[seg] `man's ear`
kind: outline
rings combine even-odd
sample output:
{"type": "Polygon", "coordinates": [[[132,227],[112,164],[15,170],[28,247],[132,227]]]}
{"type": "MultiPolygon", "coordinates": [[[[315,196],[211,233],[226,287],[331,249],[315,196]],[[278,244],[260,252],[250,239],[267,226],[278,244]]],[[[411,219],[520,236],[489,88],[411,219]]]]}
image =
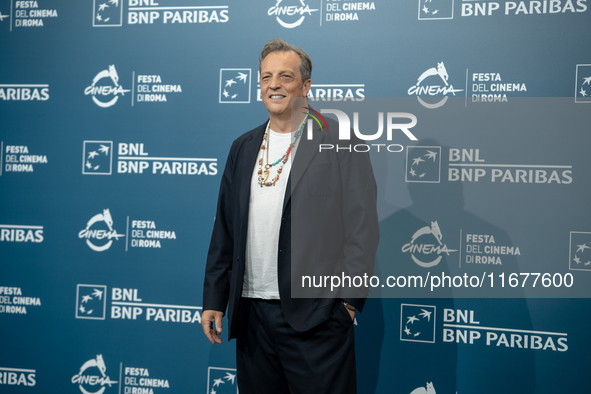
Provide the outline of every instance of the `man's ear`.
{"type": "Polygon", "coordinates": [[[311,79],[307,79],[303,84],[304,97],[307,97],[309,91],[311,87],[311,79]]]}

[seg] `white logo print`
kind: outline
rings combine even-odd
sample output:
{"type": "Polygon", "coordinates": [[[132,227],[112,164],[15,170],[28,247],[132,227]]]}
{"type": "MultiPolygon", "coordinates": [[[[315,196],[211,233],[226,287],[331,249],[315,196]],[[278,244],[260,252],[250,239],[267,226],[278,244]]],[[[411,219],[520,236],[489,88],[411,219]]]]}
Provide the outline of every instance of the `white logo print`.
{"type": "Polygon", "coordinates": [[[305,4],[304,0],[299,0],[300,6],[280,6],[283,0],[278,0],[276,4],[268,10],[268,15],[275,15],[278,23],[285,28],[294,28],[300,26],[303,22],[306,15],[311,15],[312,12],[318,11],[318,9],[310,9],[308,5],[305,4]],[[290,17],[295,16],[297,17],[298,15],[302,16],[294,22],[289,23],[282,20],[279,16],[286,16],[290,17]]]}
{"type": "Polygon", "coordinates": [[[418,20],[432,20],[453,19],[454,0],[418,0],[418,7],[419,11],[418,20]]]}
{"type": "Polygon", "coordinates": [[[119,0],[94,0],[93,9],[93,27],[105,27],[122,26],[122,8],[119,3],[119,0]]]}
{"type": "Polygon", "coordinates": [[[98,214],[92,217],[87,223],[86,228],[80,231],[79,238],[86,238],[87,245],[93,250],[99,252],[104,251],[110,248],[113,242],[113,238],[116,240],[126,235],[119,234],[113,228],[113,221],[109,209],[105,209],[102,214],[98,214]],[[91,229],[94,224],[103,222],[109,229],[91,229]],[[93,243],[91,240],[103,240],[108,238],[108,242],[100,246],[93,243]]]}
{"type": "Polygon", "coordinates": [[[402,248],[402,252],[407,253],[411,253],[412,260],[418,265],[425,268],[433,267],[439,264],[442,258],[441,254],[445,253],[449,256],[449,252],[456,252],[457,250],[448,249],[447,245],[442,243],[442,234],[437,222],[435,221],[431,222],[431,226],[426,226],[421,228],[414,233],[411,239],[410,243],[405,244],[402,248]],[[418,239],[424,236],[423,240],[428,238],[435,239],[437,245],[433,243],[419,243],[418,239]],[[438,256],[430,261],[422,261],[416,256],[425,256],[424,259],[434,253],[438,256]]]}
{"type": "Polygon", "coordinates": [[[443,62],[437,63],[437,67],[430,68],[421,74],[417,81],[417,83],[408,89],[408,94],[412,96],[416,95],[419,102],[425,107],[431,109],[437,108],[442,106],[446,103],[449,94],[453,94],[455,97],[455,93],[463,91],[463,89],[454,89],[453,85],[448,83],[449,76],[443,62]],[[430,97],[440,96],[442,95],[446,96],[442,99],[435,102],[428,102],[420,97],[430,97]],[[444,85],[439,84],[443,82],[444,85]]]}
{"type": "Polygon", "coordinates": [[[587,97],[587,96],[591,95],[591,92],[589,93],[588,94],[586,89],[590,89],[591,87],[591,76],[587,76],[589,77],[584,78],[581,88],[578,93],[583,97],[587,97]],[[585,86],[585,85],[590,85],[586,87],[585,86]]]}
{"type": "Polygon", "coordinates": [[[436,306],[409,304],[401,304],[400,341],[408,341],[430,343],[435,343],[435,330],[436,306]]]}
{"type": "Polygon", "coordinates": [[[570,233],[570,253],[569,266],[570,270],[578,270],[591,271],[591,232],[576,232],[574,231],[570,233]]]}
{"type": "Polygon", "coordinates": [[[577,265],[581,265],[587,266],[591,265],[591,260],[589,260],[585,262],[585,258],[584,257],[582,261],[579,255],[580,253],[581,257],[585,252],[586,249],[591,249],[591,246],[588,245],[591,243],[584,243],[580,245],[577,245],[577,249],[575,253],[575,258],[574,256],[573,260],[577,265]]]}
{"type": "Polygon", "coordinates": [[[236,369],[226,368],[212,367],[208,367],[208,389],[207,394],[234,394],[238,393],[237,383],[236,378],[236,369]]]}
{"type": "Polygon", "coordinates": [[[118,101],[119,95],[123,95],[127,92],[132,91],[124,88],[118,84],[119,78],[114,65],[110,65],[108,69],[100,72],[95,76],[92,82],[92,85],[87,87],[84,91],[85,95],[91,95],[94,102],[100,107],[105,108],[113,106],[118,101]],[[99,80],[104,83],[103,79],[107,79],[108,84],[109,78],[113,85],[105,85],[99,84],[99,80]],[[114,97],[107,101],[98,100],[100,99],[96,97],[107,99],[111,96],[114,97]]]}
{"type": "Polygon", "coordinates": [[[81,366],[79,373],[72,377],[72,383],[80,385],[79,386],[80,391],[84,394],[101,394],[106,390],[106,385],[110,386],[119,382],[110,380],[109,376],[106,375],[106,366],[103,358],[100,354],[94,359],[90,359],[81,366]],[[102,376],[94,375],[84,375],[85,371],[91,368],[97,368],[101,375],[102,376]],[[98,385],[102,386],[96,391],[89,391],[90,388],[98,385]]]}
{"type": "Polygon", "coordinates": [[[106,304],[106,297],[107,287],[103,285],[92,285],[78,284],[77,287],[76,318],[79,319],[87,319],[104,320],[105,318],[106,304]]]}
{"type": "Polygon", "coordinates": [[[436,183],[440,183],[441,155],[441,147],[437,146],[408,146],[406,153],[407,156],[405,182],[436,183]]]}
{"type": "Polygon", "coordinates": [[[427,382],[425,387],[420,387],[413,390],[410,394],[436,394],[436,392],[432,383],[433,382],[427,382]]]}
{"type": "Polygon", "coordinates": [[[111,175],[112,171],[112,141],[84,141],[83,150],[83,165],[82,173],[86,175],[90,174],[93,175],[111,175]]]}
{"type": "Polygon", "coordinates": [[[241,103],[243,104],[250,103],[251,89],[251,68],[224,68],[220,70],[220,78],[219,103],[241,103]]]}
{"type": "Polygon", "coordinates": [[[575,97],[575,103],[591,103],[591,64],[579,64],[576,66],[575,97]]]}

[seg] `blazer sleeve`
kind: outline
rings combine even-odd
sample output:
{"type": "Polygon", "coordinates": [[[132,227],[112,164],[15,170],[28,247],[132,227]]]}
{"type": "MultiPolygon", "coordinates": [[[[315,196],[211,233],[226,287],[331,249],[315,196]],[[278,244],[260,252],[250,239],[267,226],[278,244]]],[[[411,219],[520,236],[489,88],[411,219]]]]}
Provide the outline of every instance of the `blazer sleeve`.
{"type": "Polygon", "coordinates": [[[230,277],[232,266],[234,247],[233,217],[235,205],[232,200],[233,183],[235,178],[237,147],[237,141],[234,141],[229,153],[221,181],[213,230],[206,263],[203,298],[203,310],[215,310],[225,312],[228,302],[230,290],[230,277]]]}
{"type": "MultiPolygon", "coordinates": [[[[379,222],[377,212],[377,187],[370,159],[369,152],[350,152],[345,150],[337,153],[342,189],[342,212],[345,241],[343,254],[345,271],[351,276],[362,276],[366,274],[368,278],[373,275],[376,253],[379,241],[379,222]]],[[[342,299],[354,306],[357,310],[361,311],[369,294],[369,287],[363,289],[364,295],[357,291],[351,293],[344,292],[342,299]]],[[[352,137],[351,144],[364,144],[364,142],[356,137],[352,137]]]]}

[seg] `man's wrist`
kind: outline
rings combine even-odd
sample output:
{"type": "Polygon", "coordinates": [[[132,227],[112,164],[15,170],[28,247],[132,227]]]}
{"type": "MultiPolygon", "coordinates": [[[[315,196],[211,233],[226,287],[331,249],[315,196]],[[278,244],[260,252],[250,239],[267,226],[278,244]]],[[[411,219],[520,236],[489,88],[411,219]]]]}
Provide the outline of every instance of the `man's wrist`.
{"type": "Polygon", "coordinates": [[[341,300],[341,302],[345,307],[347,310],[355,312],[356,310],[356,308],[354,306],[343,300],[341,300]]]}

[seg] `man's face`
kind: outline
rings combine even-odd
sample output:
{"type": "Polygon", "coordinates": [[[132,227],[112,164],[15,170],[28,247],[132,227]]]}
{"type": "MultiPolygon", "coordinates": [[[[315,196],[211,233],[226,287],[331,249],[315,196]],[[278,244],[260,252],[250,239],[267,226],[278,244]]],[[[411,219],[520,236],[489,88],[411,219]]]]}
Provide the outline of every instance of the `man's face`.
{"type": "Polygon", "coordinates": [[[290,117],[291,112],[291,99],[294,97],[303,97],[307,96],[311,84],[310,80],[302,82],[299,68],[301,59],[294,51],[282,51],[280,52],[273,52],[266,56],[261,65],[261,82],[260,80],[262,99],[265,105],[270,114],[285,119],[290,117]]]}

